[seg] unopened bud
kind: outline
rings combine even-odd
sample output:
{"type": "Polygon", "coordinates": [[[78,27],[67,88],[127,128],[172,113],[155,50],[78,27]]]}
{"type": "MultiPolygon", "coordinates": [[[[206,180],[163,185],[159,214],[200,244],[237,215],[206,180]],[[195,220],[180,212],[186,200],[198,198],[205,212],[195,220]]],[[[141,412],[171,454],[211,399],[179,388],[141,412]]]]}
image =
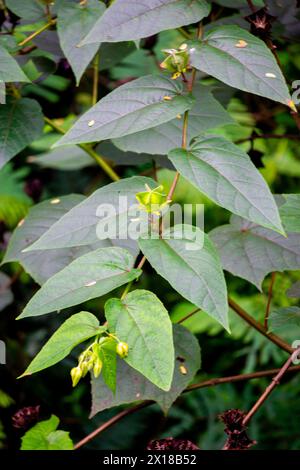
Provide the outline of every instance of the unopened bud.
{"type": "Polygon", "coordinates": [[[119,342],[117,345],[116,350],[117,354],[122,358],[123,358],[127,357],[129,349],[128,344],[124,342],[119,342]]]}
{"type": "Polygon", "coordinates": [[[98,358],[95,363],[93,369],[93,371],[95,378],[99,377],[100,374],[102,369],[102,365],[103,365],[101,360],[98,358]]]}
{"type": "Polygon", "coordinates": [[[76,368],[72,368],[71,372],[70,372],[72,380],[72,386],[75,387],[78,383],[80,380],[82,376],[82,371],[80,367],[74,367],[76,368]]]}

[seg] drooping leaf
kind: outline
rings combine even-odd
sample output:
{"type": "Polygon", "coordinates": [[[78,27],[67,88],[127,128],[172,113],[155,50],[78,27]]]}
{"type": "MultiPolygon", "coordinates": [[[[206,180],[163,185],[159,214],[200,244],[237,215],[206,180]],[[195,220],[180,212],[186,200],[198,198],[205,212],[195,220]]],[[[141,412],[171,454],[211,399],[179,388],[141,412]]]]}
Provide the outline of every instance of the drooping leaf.
{"type": "Polygon", "coordinates": [[[0,106],[0,168],[29,144],[34,140],[38,138],[42,133],[44,123],[43,116],[40,106],[36,101],[28,98],[23,98],[19,100],[14,100],[8,99],[6,104],[0,106]]]}
{"type": "Polygon", "coordinates": [[[73,450],[73,443],[70,437],[68,432],[64,431],[56,430],[59,424],[59,420],[56,416],[52,415],[50,419],[45,421],[40,422],[27,431],[21,439],[22,443],[21,446],[21,450],[73,450]]]}
{"type": "Polygon", "coordinates": [[[81,256],[50,278],[32,298],[18,318],[22,318],[41,315],[66,308],[103,295],[137,278],[141,274],[141,270],[133,269],[134,259],[132,255],[127,251],[121,248],[115,247],[109,247],[107,248],[100,248],[81,256]]]}
{"type": "Polygon", "coordinates": [[[93,314],[84,311],[73,315],[62,324],[50,338],[40,351],[35,357],[21,377],[27,376],[50,367],[64,359],[72,350],[77,345],[105,331],[106,327],[100,326],[99,321],[93,314]]]}
{"type": "Polygon", "coordinates": [[[295,336],[297,340],[300,332],[300,308],[295,306],[290,307],[276,308],[272,310],[269,316],[269,331],[274,332],[278,332],[282,333],[289,330],[294,332],[295,336]],[[298,330],[298,336],[296,335],[298,330]]]}
{"type": "Polygon", "coordinates": [[[195,42],[190,45],[191,64],[198,69],[216,78],[233,87],[280,102],[291,107],[291,98],[283,75],[275,60],[274,56],[263,41],[254,36],[238,26],[220,26],[213,29],[206,34],[201,42],[195,42]]]}
{"type": "Polygon", "coordinates": [[[287,238],[270,230],[256,225],[237,216],[233,215],[230,220],[230,224],[218,227],[210,232],[210,236],[217,247],[219,251],[224,269],[235,275],[247,280],[252,283],[260,290],[262,281],[268,273],[277,271],[294,270],[300,269],[300,235],[296,233],[288,233],[287,238]]]}
{"type": "Polygon", "coordinates": [[[92,45],[77,47],[80,42],[87,34],[101,16],[105,10],[105,5],[97,0],[90,0],[87,2],[77,2],[73,0],[63,0],[59,7],[57,21],[57,29],[62,49],[67,59],[70,64],[75,75],[77,84],[79,84],[81,78],[85,70],[95,55],[99,47],[99,41],[92,45]]]}
{"type": "Polygon", "coordinates": [[[197,22],[209,14],[210,7],[205,0],[147,0],[147,2],[137,2],[134,0],[115,0],[107,10],[84,40],[82,44],[88,44],[98,42],[115,42],[138,39],[150,36],[164,30],[175,28],[197,22]]]}
{"type": "Polygon", "coordinates": [[[91,158],[84,150],[77,146],[67,146],[58,148],[37,156],[33,156],[29,157],[29,162],[36,164],[42,167],[68,171],[77,170],[90,166],[95,165],[95,162],[91,158]]]}
{"type": "Polygon", "coordinates": [[[187,225],[176,225],[171,231],[167,230],[163,233],[162,238],[140,238],[139,243],[141,250],[155,270],[170,283],[173,288],[185,298],[206,312],[220,323],[227,329],[229,328],[228,323],[227,291],[224,276],[218,254],[213,244],[207,235],[198,228],[195,233],[195,228],[187,225]]]}
{"type": "Polygon", "coordinates": [[[235,213],[265,227],[284,233],[277,206],[269,188],[261,175],[245,152],[235,145],[221,136],[213,135],[201,135],[195,139],[191,147],[187,150],[180,148],[171,151],[168,156],[176,169],[196,187],[218,204],[235,213]]]}
{"type": "Polygon", "coordinates": [[[109,328],[121,341],[125,341],[129,347],[129,352],[125,360],[129,365],[138,371],[158,387],[166,391],[170,390],[174,368],[174,352],[172,332],[172,325],[167,311],[162,303],[152,292],[143,290],[136,290],[126,295],[122,300],[115,298],[109,299],[105,306],[105,315],[108,322],[109,328]]]}
{"type": "Polygon", "coordinates": [[[39,0],[28,0],[24,2],[24,0],[6,0],[6,5],[10,10],[21,18],[30,20],[42,18],[44,16],[46,16],[46,10],[44,4],[39,0]]]}
{"type": "Polygon", "coordinates": [[[14,297],[10,287],[10,277],[5,274],[6,273],[0,272],[0,312],[14,301],[14,297]]]}
{"type": "MultiPolygon", "coordinates": [[[[183,119],[182,115],[180,119],[176,118],[169,122],[156,127],[113,140],[114,144],[121,149],[125,151],[131,151],[139,153],[163,154],[167,154],[172,149],[181,146],[183,119]]],[[[187,139],[189,141],[203,131],[235,122],[214,97],[208,87],[200,85],[196,85],[193,91],[193,95],[195,99],[195,103],[189,113],[189,122],[187,134],[187,139]]]]}
{"type": "Polygon", "coordinates": [[[119,137],[150,128],[171,120],[176,117],[177,113],[182,113],[193,106],[194,100],[190,94],[186,94],[181,83],[173,81],[165,76],[156,76],[148,75],[125,84],[119,87],[103,98],[80,118],[74,125],[55,145],[71,144],[78,143],[99,141],[119,137]],[[164,100],[165,96],[171,97],[171,100],[164,100]]]}
{"type": "Polygon", "coordinates": [[[119,359],[117,366],[117,384],[115,396],[106,386],[101,376],[97,379],[92,379],[92,416],[105,409],[120,405],[134,402],[142,400],[155,400],[163,410],[166,413],[176,399],[189,384],[200,367],[200,350],[198,342],[195,337],[185,327],[178,325],[173,325],[173,334],[176,360],[171,388],[168,392],[165,392],[150,382],[141,374],[131,367],[123,360],[119,359]],[[185,368],[184,374],[180,368],[183,365],[185,368]]]}
{"type": "Polygon", "coordinates": [[[15,60],[4,47],[0,46],[0,82],[28,82],[30,81],[24,73],[18,64],[15,60]]]}
{"type": "Polygon", "coordinates": [[[131,177],[112,183],[101,188],[96,191],[84,201],[73,208],[57,222],[36,242],[30,248],[30,250],[49,249],[78,246],[94,243],[98,241],[97,231],[99,232],[102,226],[108,223],[120,223],[121,227],[128,219],[128,210],[131,205],[137,203],[135,194],[145,190],[145,183],[154,188],[158,184],[150,178],[142,177],[131,177]],[[114,208],[116,212],[107,214],[104,208],[109,206],[114,208]],[[99,209],[103,208],[103,212],[96,214],[99,209]]]}
{"type": "Polygon", "coordinates": [[[287,231],[292,232],[300,232],[300,194],[284,194],[283,197],[285,201],[280,207],[279,210],[282,222],[287,231]]]}
{"type": "Polygon", "coordinates": [[[30,275],[40,284],[42,284],[53,275],[71,263],[73,260],[86,253],[97,248],[111,246],[111,241],[100,241],[81,247],[45,250],[43,251],[39,250],[30,252],[23,251],[34,242],[56,222],[75,206],[84,200],[83,196],[76,194],[71,194],[66,196],[45,201],[32,207],[27,217],[19,222],[19,226],[15,230],[10,239],[2,264],[15,261],[19,262],[30,275]]]}

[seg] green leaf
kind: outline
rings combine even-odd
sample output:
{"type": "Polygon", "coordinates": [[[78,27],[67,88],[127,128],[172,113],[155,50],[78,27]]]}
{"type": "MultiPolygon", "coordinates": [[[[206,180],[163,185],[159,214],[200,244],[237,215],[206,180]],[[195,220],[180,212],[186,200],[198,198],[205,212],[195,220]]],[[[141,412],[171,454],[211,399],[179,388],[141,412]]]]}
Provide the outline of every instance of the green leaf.
{"type": "Polygon", "coordinates": [[[292,232],[300,232],[300,194],[284,194],[283,197],[285,201],[283,205],[280,206],[279,210],[282,222],[287,231],[292,232]]]}
{"type": "Polygon", "coordinates": [[[21,18],[31,20],[41,18],[46,15],[46,11],[41,1],[39,0],[26,0],[24,3],[24,0],[5,0],[5,4],[10,10],[21,18]]]}
{"type": "Polygon", "coordinates": [[[97,52],[99,47],[99,41],[94,45],[79,47],[77,46],[92,28],[96,22],[101,16],[105,10],[105,5],[97,0],[90,0],[85,3],[74,2],[73,0],[64,0],[59,7],[57,21],[57,29],[61,47],[76,77],[77,86],[85,70],[97,52]]]}
{"type": "Polygon", "coordinates": [[[173,333],[175,352],[175,357],[180,359],[176,359],[171,389],[167,392],[162,390],[151,383],[142,375],[133,368],[128,366],[124,360],[118,359],[117,370],[117,382],[116,393],[114,394],[107,388],[101,376],[97,379],[92,379],[92,416],[108,408],[142,400],[155,400],[165,413],[166,413],[176,399],[192,380],[194,376],[200,367],[200,349],[197,339],[187,329],[180,325],[173,325],[173,333]],[[180,370],[182,364],[186,369],[186,374],[182,374],[180,370]]]}
{"type": "Polygon", "coordinates": [[[64,147],[61,147],[39,155],[37,156],[29,156],[29,163],[33,163],[46,168],[51,168],[59,170],[69,171],[78,170],[87,167],[95,165],[95,162],[84,150],[77,146],[68,146],[64,147]]]}
{"type": "Polygon", "coordinates": [[[0,272],[0,312],[14,301],[14,297],[10,287],[10,278],[4,273],[0,272]]]}
{"type": "Polygon", "coordinates": [[[290,287],[287,292],[287,296],[290,298],[300,298],[300,281],[298,281],[290,287]]]}
{"type": "Polygon", "coordinates": [[[279,232],[284,233],[276,203],[265,181],[246,153],[235,145],[221,136],[213,135],[202,135],[196,138],[190,149],[186,150],[180,148],[172,150],[169,154],[169,158],[177,170],[198,189],[209,197],[215,202],[223,207],[260,225],[270,228],[279,232]]]}
{"type": "Polygon", "coordinates": [[[4,47],[0,46],[0,82],[28,82],[30,81],[24,73],[18,64],[15,60],[4,47]]]}
{"type": "Polygon", "coordinates": [[[0,83],[0,104],[5,104],[6,102],[6,87],[5,83],[1,82],[0,83]]]}
{"type": "Polygon", "coordinates": [[[147,0],[147,2],[136,2],[136,0],[115,0],[111,6],[106,11],[82,43],[87,44],[98,42],[115,42],[138,39],[150,36],[161,31],[175,28],[197,22],[209,14],[210,7],[205,0],[195,0],[191,2],[190,0],[147,0]]]}
{"type": "Polygon", "coordinates": [[[287,330],[292,330],[297,337],[297,328],[300,328],[300,308],[295,306],[287,307],[273,309],[270,314],[269,319],[269,332],[283,332],[287,330]]]}
{"type": "Polygon", "coordinates": [[[32,298],[18,318],[22,318],[41,315],[73,306],[94,298],[99,297],[139,277],[141,270],[133,269],[134,259],[132,255],[124,249],[115,247],[109,248],[100,248],[81,256],[50,278],[32,298]]]}
{"type": "Polygon", "coordinates": [[[30,252],[23,251],[34,242],[57,221],[75,206],[85,199],[83,196],[76,194],[71,194],[58,198],[54,198],[36,205],[31,208],[27,217],[19,222],[19,226],[15,230],[10,239],[8,245],[2,264],[15,261],[19,262],[30,275],[35,279],[37,283],[42,284],[56,273],[68,265],[75,259],[91,250],[102,247],[111,246],[110,240],[99,240],[94,244],[87,245],[83,247],[59,249],[54,249],[43,251],[39,250],[30,252]]]}
{"type": "Polygon", "coordinates": [[[149,238],[140,238],[139,243],[141,250],[155,270],[170,283],[173,288],[185,298],[200,308],[204,310],[228,330],[228,316],[227,293],[226,285],[219,257],[215,248],[209,237],[198,229],[198,227],[194,235],[195,228],[187,225],[177,225],[170,231],[164,231],[161,239],[149,238]]]}
{"type": "Polygon", "coordinates": [[[84,201],[73,208],[57,222],[36,242],[30,248],[30,250],[49,249],[78,246],[90,244],[99,241],[97,234],[97,227],[99,229],[107,223],[106,217],[97,216],[97,209],[102,206],[110,205],[115,209],[115,213],[110,215],[110,222],[118,221],[121,223],[122,217],[127,221],[129,206],[137,203],[135,196],[136,193],[145,190],[145,184],[147,184],[152,188],[156,188],[157,184],[152,178],[140,177],[132,177],[123,179],[117,182],[104,186],[96,191],[84,201]],[[127,204],[120,204],[120,198],[126,197],[127,204]]]}
{"type": "Polygon", "coordinates": [[[107,301],[105,307],[105,315],[109,325],[109,330],[113,332],[121,341],[128,343],[129,349],[128,356],[124,359],[129,365],[138,371],[158,387],[166,391],[170,390],[174,368],[174,352],[172,332],[172,324],[167,311],[159,299],[151,292],[143,290],[136,290],[126,295],[124,299],[111,298],[107,301]]]}
{"type": "Polygon", "coordinates": [[[50,338],[33,360],[21,376],[22,377],[35,373],[50,367],[59,362],[69,355],[73,348],[79,344],[105,331],[105,327],[100,326],[99,321],[93,314],[84,311],[73,315],[62,324],[50,338]]]}
{"type": "Polygon", "coordinates": [[[271,99],[282,103],[291,107],[291,98],[283,75],[277,64],[274,56],[263,41],[257,38],[243,29],[237,26],[218,26],[220,27],[214,28],[205,35],[202,42],[195,42],[190,45],[191,65],[199,70],[208,74],[235,88],[271,99]]]}
{"type": "Polygon", "coordinates": [[[116,345],[116,341],[111,338],[105,338],[105,340],[101,343],[101,347],[99,351],[99,356],[102,361],[102,369],[101,373],[104,382],[111,391],[115,393],[116,389],[117,371],[117,362],[116,345]]]}
{"type": "MultiPolygon", "coordinates": [[[[161,154],[167,154],[172,149],[181,146],[182,134],[182,119],[175,118],[171,121],[159,126],[113,140],[114,144],[122,150],[140,153],[161,154]]],[[[208,86],[196,85],[193,91],[193,95],[195,98],[195,103],[189,113],[189,122],[187,134],[187,140],[188,142],[199,134],[199,130],[203,131],[228,124],[235,123],[230,116],[213,96],[208,86]]]]}
{"type": "Polygon", "coordinates": [[[26,98],[18,100],[7,99],[7,104],[0,106],[0,168],[29,144],[34,140],[38,138],[42,133],[44,122],[43,116],[40,105],[34,100],[26,98]]]}
{"type": "Polygon", "coordinates": [[[182,113],[193,106],[194,100],[191,95],[184,92],[183,85],[164,76],[154,76],[148,75],[125,84],[119,87],[103,98],[80,118],[73,126],[54,146],[76,143],[91,142],[124,136],[142,130],[150,128],[171,120],[176,117],[177,113],[182,113]],[[172,100],[165,101],[164,96],[169,96],[172,100]]]}
{"type": "Polygon", "coordinates": [[[56,430],[59,424],[59,419],[55,416],[53,414],[49,420],[43,421],[38,423],[30,429],[25,434],[22,438],[21,450],[73,450],[73,443],[70,437],[68,432],[56,430]]]}
{"type": "Polygon", "coordinates": [[[300,235],[296,233],[290,233],[287,238],[268,229],[256,225],[235,215],[230,218],[230,224],[218,227],[210,232],[210,236],[220,252],[223,268],[233,274],[253,283],[260,291],[262,282],[266,275],[271,272],[300,269],[300,235]]]}

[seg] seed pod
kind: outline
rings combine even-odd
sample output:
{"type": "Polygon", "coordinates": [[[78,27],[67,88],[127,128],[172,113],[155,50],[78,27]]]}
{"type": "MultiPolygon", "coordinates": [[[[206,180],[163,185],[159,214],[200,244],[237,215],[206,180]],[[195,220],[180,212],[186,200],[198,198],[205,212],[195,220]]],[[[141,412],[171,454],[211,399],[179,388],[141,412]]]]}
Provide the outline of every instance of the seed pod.
{"type": "Polygon", "coordinates": [[[117,345],[116,350],[117,354],[122,358],[123,358],[127,357],[129,349],[128,344],[124,342],[119,342],[117,345]]]}
{"type": "Polygon", "coordinates": [[[82,376],[82,371],[80,367],[79,366],[74,368],[73,368],[70,373],[71,374],[72,382],[73,387],[75,387],[78,383],[80,380],[82,376]]]}

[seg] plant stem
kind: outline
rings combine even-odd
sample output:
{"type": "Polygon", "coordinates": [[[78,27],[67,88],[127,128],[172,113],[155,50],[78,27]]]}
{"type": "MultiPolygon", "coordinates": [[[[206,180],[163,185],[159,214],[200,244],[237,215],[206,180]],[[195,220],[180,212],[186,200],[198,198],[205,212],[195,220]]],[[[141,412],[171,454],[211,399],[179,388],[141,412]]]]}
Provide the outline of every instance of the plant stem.
{"type": "Polygon", "coordinates": [[[50,21],[41,27],[33,33],[18,44],[19,46],[23,46],[25,45],[33,39],[52,26],[56,24],[56,19],[51,19],[50,21]]]}
{"type": "Polygon", "coordinates": [[[291,354],[294,352],[293,348],[282,339],[275,334],[269,333],[265,330],[264,326],[258,322],[251,316],[230,297],[228,300],[229,305],[232,309],[234,311],[246,322],[252,327],[258,331],[264,336],[279,347],[287,352],[291,354]]]}
{"type": "MultiPolygon", "coordinates": [[[[77,144],[77,146],[81,148],[89,155],[94,159],[107,175],[114,181],[118,181],[120,178],[110,165],[106,162],[104,158],[97,153],[93,148],[86,144],[77,144]]],[[[49,125],[60,134],[65,134],[66,132],[58,125],[53,121],[50,119],[46,117],[44,117],[45,122],[49,125]]]]}
{"type": "Polygon", "coordinates": [[[248,5],[252,12],[255,13],[256,11],[256,9],[252,1],[253,0],[247,0],[248,5]]]}
{"type": "MultiPolygon", "coordinates": [[[[130,281],[125,288],[121,296],[121,300],[125,298],[125,297],[128,293],[130,290],[132,286],[134,281],[130,281]]],[[[146,257],[144,255],[135,269],[142,269],[143,266],[146,261],[146,257]]]]}
{"type": "Polygon", "coordinates": [[[95,105],[97,103],[98,99],[98,94],[99,76],[99,50],[95,56],[93,64],[93,83],[92,100],[92,104],[95,105]]]}
{"type": "Polygon", "coordinates": [[[270,310],[272,298],[273,290],[274,285],[276,277],[276,273],[274,271],[271,275],[271,280],[268,292],[268,298],[267,303],[264,320],[264,327],[267,331],[268,329],[268,321],[270,310]]]}
{"type": "Polygon", "coordinates": [[[294,359],[297,357],[300,351],[300,347],[294,351],[289,358],[282,367],[277,374],[272,380],[271,382],[260,397],[255,404],[247,414],[243,421],[243,425],[246,425],[263,404],[274,389],[279,384],[282,377],[286,373],[294,359]]]}
{"type": "MultiPolygon", "coordinates": [[[[259,378],[271,376],[282,370],[280,369],[272,369],[270,370],[260,371],[252,373],[233,376],[210,379],[208,380],[193,384],[186,388],[183,393],[191,392],[195,390],[223,384],[227,383],[231,383],[249,380],[259,378]]],[[[153,401],[146,401],[129,408],[125,409],[103,424],[79,442],[73,448],[78,449],[88,443],[101,433],[126,417],[154,403],[153,401]]],[[[300,365],[289,367],[286,371],[286,373],[300,372],[300,365]]]]}
{"type": "Polygon", "coordinates": [[[195,309],[185,316],[178,321],[176,323],[180,324],[187,320],[188,319],[201,310],[200,308],[197,308],[195,309]]]}

